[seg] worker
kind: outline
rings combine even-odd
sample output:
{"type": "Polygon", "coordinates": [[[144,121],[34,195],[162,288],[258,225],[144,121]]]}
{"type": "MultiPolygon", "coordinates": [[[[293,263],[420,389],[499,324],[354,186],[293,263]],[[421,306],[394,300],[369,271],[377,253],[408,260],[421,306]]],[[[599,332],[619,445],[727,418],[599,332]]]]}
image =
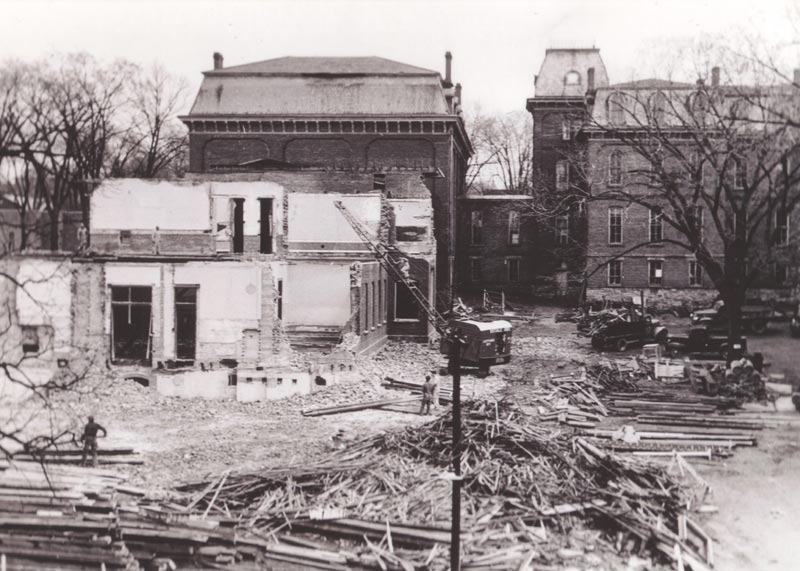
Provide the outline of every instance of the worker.
{"type": "Polygon", "coordinates": [[[425,379],[426,379],[422,386],[422,399],[420,411],[420,415],[426,414],[430,414],[431,405],[436,388],[436,385],[433,383],[430,375],[426,375],[425,379]]]}
{"type": "Polygon", "coordinates": [[[406,280],[410,279],[410,264],[408,260],[405,256],[401,256],[398,262],[399,270],[402,275],[406,280]]]}
{"type": "Polygon", "coordinates": [[[435,411],[440,409],[440,388],[441,384],[439,376],[439,373],[437,369],[433,369],[430,374],[432,378],[432,383],[434,384],[434,388],[432,396],[432,406],[435,411]]]}
{"type": "Polygon", "coordinates": [[[92,466],[97,467],[97,436],[99,431],[103,431],[103,437],[107,437],[107,433],[106,429],[95,421],[93,416],[89,416],[88,421],[84,428],[81,438],[84,444],[82,456],[81,465],[85,465],[88,451],[92,453],[92,466]]]}

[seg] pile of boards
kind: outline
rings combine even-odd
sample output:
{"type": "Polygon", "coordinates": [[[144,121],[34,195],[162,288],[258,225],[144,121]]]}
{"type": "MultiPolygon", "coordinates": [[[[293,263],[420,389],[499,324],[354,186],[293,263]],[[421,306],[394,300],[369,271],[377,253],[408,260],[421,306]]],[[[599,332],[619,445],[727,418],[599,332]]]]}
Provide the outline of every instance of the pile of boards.
{"type": "MultiPolygon", "coordinates": [[[[83,449],[75,443],[63,443],[51,445],[44,449],[23,451],[13,454],[12,458],[19,462],[31,462],[53,464],[80,465],[83,461],[83,449]]],[[[114,465],[118,464],[139,465],[144,463],[133,448],[125,447],[102,447],[97,448],[98,465],[114,465]]],[[[88,452],[86,462],[91,462],[93,456],[88,452]]]]}
{"type": "MultiPolygon", "coordinates": [[[[680,484],[659,467],[600,448],[588,440],[541,425],[509,401],[464,401],[462,470],[463,474],[462,544],[466,569],[515,569],[560,563],[568,556],[579,561],[588,552],[605,551],[612,557],[617,542],[675,561],[694,562],[693,569],[706,570],[705,544],[681,534],[679,525],[689,499],[680,484]],[[581,529],[587,534],[586,552],[574,546],[581,529]]],[[[447,569],[450,516],[451,482],[447,473],[451,462],[452,416],[448,413],[423,425],[366,439],[315,463],[280,467],[251,473],[223,474],[219,478],[180,487],[184,499],[173,499],[191,511],[202,510],[214,517],[230,514],[254,534],[314,550],[327,568],[412,569],[418,568],[447,569]]]]}

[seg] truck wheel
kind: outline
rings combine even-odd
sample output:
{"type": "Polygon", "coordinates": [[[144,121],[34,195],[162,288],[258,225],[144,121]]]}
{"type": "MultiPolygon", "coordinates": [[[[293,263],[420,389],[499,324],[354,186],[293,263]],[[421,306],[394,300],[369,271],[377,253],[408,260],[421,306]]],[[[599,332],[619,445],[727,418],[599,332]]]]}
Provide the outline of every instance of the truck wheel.
{"type": "Polygon", "coordinates": [[[479,366],[478,375],[479,378],[484,378],[488,376],[490,371],[490,366],[488,363],[484,362],[480,362],[479,366]]]}
{"type": "Polygon", "coordinates": [[[792,396],[792,401],[797,411],[800,412],[800,393],[797,393],[792,396]]]}
{"type": "Polygon", "coordinates": [[[615,347],[617,351],[621,352],[625,351],[628,347],[628,342],[624,339],[618,339],[615,344],[615,347]]]}
{"type": "Polygon", "coordinates": [[[751,322],[750,325],[750,329],[753,333],[758,334],[762,334],[766,331],[767,327],[767,321],[759,319],[751,322]]]}
{"type": "Polygon", "coordinates": [[[669,354],[671,358],[677,358],[681,356],[681,349],[678,347],[673,347],[669,348],[669,354]]]}

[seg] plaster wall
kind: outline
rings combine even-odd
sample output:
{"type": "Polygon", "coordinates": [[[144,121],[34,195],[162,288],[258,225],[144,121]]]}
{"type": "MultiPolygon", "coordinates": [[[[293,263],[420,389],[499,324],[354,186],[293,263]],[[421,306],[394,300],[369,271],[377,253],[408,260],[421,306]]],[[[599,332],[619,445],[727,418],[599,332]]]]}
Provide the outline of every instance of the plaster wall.
{"type": "Polygon", "coordinates": [[[378,236],[381,214],[381,200],[379,194],[357,195],[329,194],[304,194],[299,193],[288,196],[288,239],[292,250],[317,250],[326,249],[320,244],[333,244],[335,249],[361,250],[366,249],[362,241],[339,210],[335,207],[334,202],[340,200],[350,213],[366,226],[371,237],[378,236]]]}
{"type": "Polygon", "coordinates": [[[22,259],[16,275],[17,282],[23,287],[15,287],[17,314],[18,321],[21,325],[53,327],[53,349],[70,347],[72,340],[71,311],[72,307],[71,264],[67,261],[32,259],[22,259]]]}
{"type": "Polygon", "coordinates": [[[350,316],[350,264],[341,262],[291,262],[286,267],[286,280],[284,284],[283,299],[284,325],[343,326],[350,316]]]}

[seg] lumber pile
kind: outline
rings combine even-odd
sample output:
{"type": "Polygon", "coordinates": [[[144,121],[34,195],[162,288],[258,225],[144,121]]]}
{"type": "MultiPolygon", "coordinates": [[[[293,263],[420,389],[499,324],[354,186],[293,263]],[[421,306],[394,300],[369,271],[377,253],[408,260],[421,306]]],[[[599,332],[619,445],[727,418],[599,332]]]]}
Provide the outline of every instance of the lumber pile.
{"type": "MultiPolygon", "coordinates": [[[[35,462],[51,464],[65,464],[78,465],[82,462],[83,448],[73,442],[55,444],[46,448],[33,450],[26,450],[13,454],[12,458],[17,461],[24,462],[35,462]]],[[[97,448],[98,464],[103,465],[114,465],[118,464],[139,465],[144,463],[133,448],[123,447],[101,447],[97,448]]],[[[91,461],[91,454],[87,454],[87,461],[91,461]]]]}
{"type": "MultiPolygon", "coordinates": [[[[687,499],[682,487],[660,467],[602,449],[591,441],[542,426],[509,401],[464,401],[462,469],[463,474],[462,527],[464,533],[465,569],[521,568],[525,562],[544,565],[559,560],[572,545],[563,530],[583,528],[605,538],[611,551],[619,536],[645,549],[651,545],[666,559],[676,558],[675,544],[683,561],[695,560],[701,570],[707,562],[701,544],[680,533],[679,520],[685,515],[687,499]]],[[[231,517],[256,536],[271,539],[269,548],[294,546],[316,555],[316,561],[331,568],[361,567],[387,569],[442,568],[446,565],[449,536],[451,484],[446,476],[450,462],[452,419],[449,413],[423,425],[366,439],[312,464],[283,466],[250,473],[225,473],[214,479],[181,486],[172,502],[182,505],[186,513],[205,513],[212,517],[231,517]]],[[[281,561],[298,563],[297,556],[289,551],[280,553],[281,561]]]]}

